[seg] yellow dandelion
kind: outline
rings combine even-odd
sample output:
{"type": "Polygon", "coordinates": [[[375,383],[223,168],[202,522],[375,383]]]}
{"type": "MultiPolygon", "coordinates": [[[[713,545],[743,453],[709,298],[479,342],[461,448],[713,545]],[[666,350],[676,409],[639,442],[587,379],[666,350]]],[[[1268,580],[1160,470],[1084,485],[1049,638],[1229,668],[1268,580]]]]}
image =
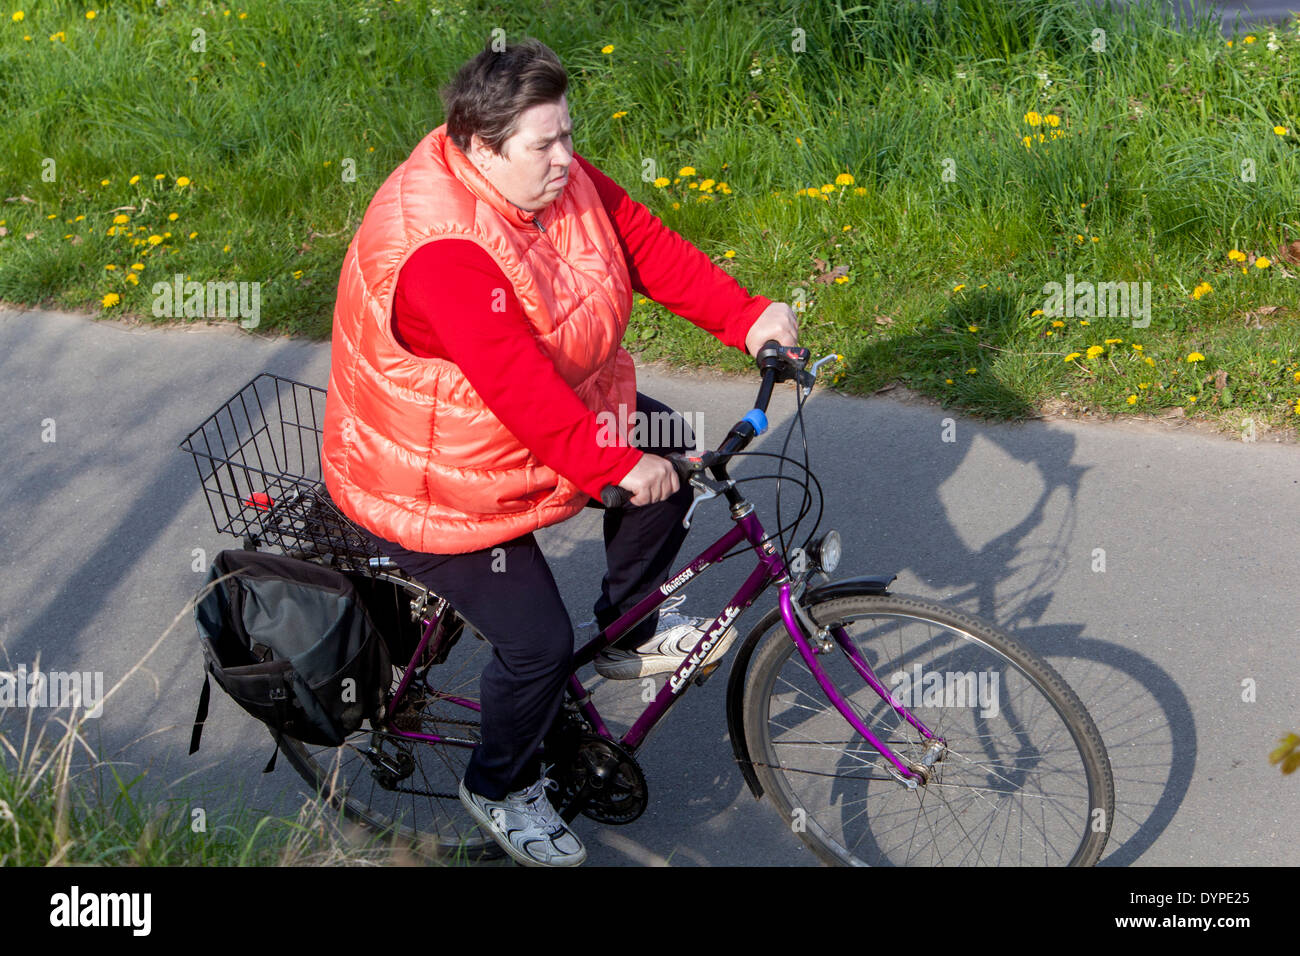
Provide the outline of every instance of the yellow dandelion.
{"type": "Polygon", "coordinates": [[[230,252],[232,247],[228,244],[224,246],[222,250],[224,252],[230,252]]]}
{"type": "Polygon", "coordinates": [[[1042,117],[1036,111],[1029,111],[1024,116],[1024,122],[1031,126],[1036,127],[1040,125],[1042,121],[1042,117]]]}
{"type": "Polygon", "coordinates": [[[1090,326],[1090,321],[1086,320],[1087,319],[1082,319],[1079,324],[1082,326],[1090,326]]]}
{"type": "Polygon", "coordinates": [[[853,176],[848,173],[840,173],[835,179],[835,184],[841,186],[846,186],[853,185],[855,181],[853,176]]]}
{"type": "Polygon", "coordinates": [[[1099,345],[1092,345],[1086,351],[1086,356],[1088,359],[1092,359],[1102,355],[1105,351],[1104,347],[1099,345]]]}
{"type": "MultiPolygon", "coordinates": [[[[1065,323],[1060,320],[1053,320],[1051,324],[1053,328],[1061,328],[1065,327],[1065,323]]],[[[1034,314],[1040,314],[1042,310],[1040,310],[1034,314]]]]}
{"type": "Polygon", "coordinates": [[[181,176],[176,179],[175,185],[178,187],[184,187],[189,185],[191,181],[187,176],[181,176]]]}
{"type": "Polygon", "coordinates": [[[678,172],[677,176],[682,177],[695,176],[696,172],[695,168],[691,166],[683,166],[678,172]]]}
{"type": "Polygon", "coordinates": [[[1188,395],[1187,400],[1190,404],[1194,404],[1197,400],[1197,396],[1193,395],[1188,395]]]}
{"type": "Polygon", "coordinates": [[[675,210],[680,209],[681,204],[679,204],[681,203],[676,201],[672,203],[672,208],[675,210]]]}
{"type": "Polygon", "coordinates": [[[619,119],[629,114],[626,110],[620,110],[611,115],[613,119],[619,119]]]}
{"type": "Polygon", "coordinates": [[[155,181],[159,181],[165,178],[165,173],[159,173],[154,176],[155,181]]]}
{"type": "Polygon", "coordinates": [[[1239,250],[1233,249],[1228,252],[1228,258],[1232,261],[1237,261],[1244,262],[1247,258],[1245,254],[1239,250]]]}
{"type": "Polygon", "coordinates": [[[663,188],[669,185],[670,182],[668,178],[664,177],[659,177],[654,180],[652,185],[657,188],[663,188]]]}
{"type": "Polygon", "coordinates": [[[723,253],[724,258],[734,258],[736,254],[735,250],[729,249],[723,253]]]}
{"type": "Polygon", "coordinates": [[[192,232],[188,234],[188,238],[190,239],[194,239],[199,234],[196,232],[192,232]]]}
{"type": "Polygon", "coordinates": [[[107,270],[112,271],[117,270],[117,266],[114,264],[107,264],[103,267],[107,270]]]}
{"type": "Polygon", "coordinates": [[[606,55],[610,54],[614,51],[614,47],[611,43],[602,47],[601,52],[606,55]]]}
{"type": "Polygon", "coordinates": [[[58,31],[49,37],[50,41],[55,42],[66,42],[66,36],[64,31],[58,31]]]}
{"type": "Polygon", "coordinates": [[[13,22],[20,22],[25,19],[25,15],[24,11],[18,10],[13,13],[11,17],[13,22]]]}
{"type": "Polygon", "coordinates": [[[980,326],[972,324],[968,326],[968,331],[973,333],[980,331],[980,326]]]}
{"type": "Polygon", "coordinates": [[[1255,259],[1254,265],[1258,268],[1262,269],[1270,267],[1271,261],[1266,257],[1261,256],[1255,259]]]}
{"type": "Polygon", "coordinates": [[[104,308],[110,308],[119,304],[121,300],[119,295],[113,291],[103,296],[101,301],[104,308]]]}
{"type": "Polygon", "coordinates": [[[1064,357],[1064,361],[1068,362],[1073,361],[1081,357],[1081,353],[1076,351],[1068,354],[1064,357]]]}
{"type": "Polygon", "coordinates": [[[147,241],[151,246],[155,246],[163,242],[163,236],[156,234],[152,234],[148,237],[147,241]]]}
{"type": "Polygon", "coordinates": [[[173,212],[168,214],[168,221],[176,221],[179,217],[179,213],[173,212]]]}
{"type": "Polygon", "coordinates": [[[119,225],[129,222],[129,217],[125,214],[118,214],[113,218],[112,222],[119,225]]]}
{"type": "Polygon", "coordinates": [[[839,276],[834,280],[835,284],[845,284],[850,280],[844,276],[839,276]]]}
{"type": "Polygon", "coordinates": [[[87,10],[84,17],[88,20],[92,20],[96,18],[97,14],[96,10],[87,10]]]}
{"type": "Polygon", "coordinates": [[[1139,390],[1144,390],[1150,387],[1148,382],[1142,382],[1138,384],[1139,390]]]}
{"type": "Polygon", "coordinates": [[[1154,359],[1148,356],[1144,358],[1144,362],[1148,365],[1154,367],[1155,363],[1154,359]]]}
{"type": "Polygon", "coordinates": [[[111,180],[107,178],[100,180],[100,186],[106,186],[110,184],[111,180]]]}
{"type": "Polygon", "coordinates": [[[1288,133],[1288,128],[1284,126],[1274,126],[1273,129],[1274,133],[1279,136],[1284,136],[1288,133]]]}
{"type": "Polygon", "coordinates": [[[139,281],[137,274],[133,273],[127,273],[125,276],[125,280],[130,284],[134,285],[138,285],[139,281]]]}
{"type": "Polygon", "coordinates": [[[1255,35],[1248,35],[1244,38],[1244,42],[1248,44],[1252,44],[1257,41],[1255,35]]]}
{"type": "Polygon", "coordinates": [[[832,184],[824,184],[820,189],[820,193],[830,193],[835,191],[835,186],[832,184]]]}
{"type": "Polygon", "coordinates": [[[706,179],[699,184],[699,190],[706,192],[711,191],[715,185],[715,181],[712,179],[706,179]]]}
{"type": "Polygon", "coordinates": [[[1130,346],[1136,351],[1141,352],[1144,350],[1144,346],[1140,344],[1134,343],[1130,346]]]}
{"type": "Polygon", "coordinates": [[[966,374],[970,375],[977,374],[978,369],[974,367],[966,369],[966,374]]]}
{"type": "Polygon", "coordinates": [[[130,268],[135,271],[141,271],[145,268],[143,263],[138,262],[131,264],[130,268]]]}
{"type": "Polygon", "coordinates": [[[1060,123],[1060,118],[1055,114],[1048,114],[1043,118],[1047,125],[1051,127],[1058,127],[1060,123]]]}
{"type": "Polygon", "coordinates": [[[946,384],[950,385],[954,384],[954,380],[950,378],[945,379],[946,384]]]}
{"type": "Polygon", "coordinates": [[[1032,144],[1032,139],[1028,136],[1023,136],[1022,139],[1022,143],[1026,148],[1030,148],[1032,144]]]}
{"type": "Polygon", "coordinates": [[[965,284],[960,284],[953,287],[953,292],[959,292],[965,288],[965,284]]]}
{"type": "Polygon", "coordinates": [[[865,196],[867,193],[867,189],[864,187],[854,187],[854,194],[860,196],[865,196]]]}
{"type": "Polygon", "coordinates": [[[1132,405],[1137,402],[1137,397],[1135,394],[1131,394],[1126,398],[1127,404],[1132,405]]]}
{"type": "Polygon", "coordinates": [[[1104,340],[1106,345],[1120,344],[1124,343],[1122,338],[1109,338],[1104,340]]]}
{"type": "Polygon", "coordinates": [[[295,279],[300,279],[303,275],[303,270],[294,270],[292,273],[292,277],[295,279]]]}
{"type": "Polygon", "coordinates": [[[1194,351],[1189,353],[1186,360],[1192,363],[1200,362],[1205,360],[1205,356],[1201,353],[1194,351]]]}

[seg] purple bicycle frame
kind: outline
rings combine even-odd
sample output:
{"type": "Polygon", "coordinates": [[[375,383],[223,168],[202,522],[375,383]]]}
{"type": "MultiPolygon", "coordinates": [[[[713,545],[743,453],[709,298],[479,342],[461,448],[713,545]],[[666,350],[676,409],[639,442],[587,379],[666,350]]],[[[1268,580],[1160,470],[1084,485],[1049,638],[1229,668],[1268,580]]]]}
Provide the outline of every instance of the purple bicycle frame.
{"type": "MultiPolygon", "coordinates": [[[[614,740],[576,673],[580,667],[593,661],[598,652],[626,633],[666,600],[743,540],[751,542],[759,557],[759,563],[697,643],[618,743],[634,754],[695,677],[701,662],[721,636],[772,582],[780,582],[779,607],[782,620],[802,658],[827,697],[847,722],[887,759],[904,778],[921,778],[864,724],[826,674],[801,627],[791,599],[791,587],[784,560],[769,540],[753,510],[735,519],[736,525],[686,566],[575,652],[566,690],[598,735],[614,740]]],[[[933,739],[933,733],[886,690],[843,629],[837,624],[830,631],[856,672],[896,712],[927,739],[933,739]]],[[[450,604],[439,596],[432,617],[411,659],[417,662],[432,639],[440,643],[445,638],[440,627],[450,604]]],[[[432,743],[472,748],[478,744],[474,740],[400,730],[387,725],[385,731],[395,736],[432,743]]],[[[441,699],[477,712],[481,706],[475,701],[433,691],[441,699]]],[[[394,705],[404,696],[414,670],[409,664],[393,697],[394,705]]]]}

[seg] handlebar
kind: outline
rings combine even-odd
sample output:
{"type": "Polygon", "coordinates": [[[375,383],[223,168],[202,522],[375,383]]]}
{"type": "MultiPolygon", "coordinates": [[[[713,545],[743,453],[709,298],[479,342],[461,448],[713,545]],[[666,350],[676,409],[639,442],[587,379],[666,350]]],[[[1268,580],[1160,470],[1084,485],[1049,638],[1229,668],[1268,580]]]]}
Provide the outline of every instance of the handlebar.
{"type": "MultiPolygon", "coordinates": [[[[828,356],[815,364],[811,370],[805,368],[811,355],[807,347],[785,346],[769,338],[756,357],[756,365],[763,374],[754,407],[730,431],[718,449],[695,456],[687,456],[674,453],[665,457],[671,462],[683,484],[694,474],[705,469],[725,465],[732,456],[744,449],[755,436],[763,433],[768,427],[766,412],[774,385],[793,379],[806,390],[811,389],[819,366],[833,356],[828,356]]],[[[633,496],[632,492],[618,485],[608,484],[601,491],[601,502],[607,508],[624,507],[633,496]]]]}

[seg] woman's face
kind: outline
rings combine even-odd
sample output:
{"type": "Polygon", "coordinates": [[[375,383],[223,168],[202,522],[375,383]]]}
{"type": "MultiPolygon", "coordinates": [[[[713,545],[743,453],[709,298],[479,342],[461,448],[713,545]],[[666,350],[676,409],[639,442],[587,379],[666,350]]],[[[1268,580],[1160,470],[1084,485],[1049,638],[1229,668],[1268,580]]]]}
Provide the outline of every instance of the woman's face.
{"type": "Polygon", "coordinates": [[[516,132],[503,143],[501,155],[493,154],[476,134],[471,139],[470,158],[494,187],[519,208],[534,212],[542,210],[559,197],[568,181],[568,171],[573,159],[572,130],[566,99],[562,96],[558,102],[534,105],[520,114],[516,132]]]}

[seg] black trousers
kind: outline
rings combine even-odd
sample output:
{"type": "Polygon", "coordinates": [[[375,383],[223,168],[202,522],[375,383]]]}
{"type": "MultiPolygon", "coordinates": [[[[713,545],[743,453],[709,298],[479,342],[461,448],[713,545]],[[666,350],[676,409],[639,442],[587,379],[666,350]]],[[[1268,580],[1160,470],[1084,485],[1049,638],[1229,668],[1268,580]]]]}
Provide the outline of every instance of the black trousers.
{"type": "MultiPolygon", "coordinates": [[[[537,750],[559,711],[565,685],[572,668],[575,633],[550,568],[531,532],[509,541],[473,552],[447,555],[410,551],[378,537],[375,542],[403,571],[444,598],[491,642],[493,655],[481,674],[481,740],[466,769],[465,784],[470,791],[494,800],[535,783],[541,773],[537,750]]],[[[667,499],[645,506],[605,510],[604,531],[607,568],[594,609],[598,627],[606,627],[665,581],[687,533],[681,522],[694,496],[689,484],[667,499]]],[[[629,434],[630,443],[646,452],[662,455],[694,449],[695,437],[680,415],[661,403],[638,392],[636,409],[643,415],[658,413],[652,420],[672,427],[647,429],[645,435],[629,434]]],[[[655,634],[659,615],[655,611],[617,643],[624,648],[636,646],[655,634]]]]}

